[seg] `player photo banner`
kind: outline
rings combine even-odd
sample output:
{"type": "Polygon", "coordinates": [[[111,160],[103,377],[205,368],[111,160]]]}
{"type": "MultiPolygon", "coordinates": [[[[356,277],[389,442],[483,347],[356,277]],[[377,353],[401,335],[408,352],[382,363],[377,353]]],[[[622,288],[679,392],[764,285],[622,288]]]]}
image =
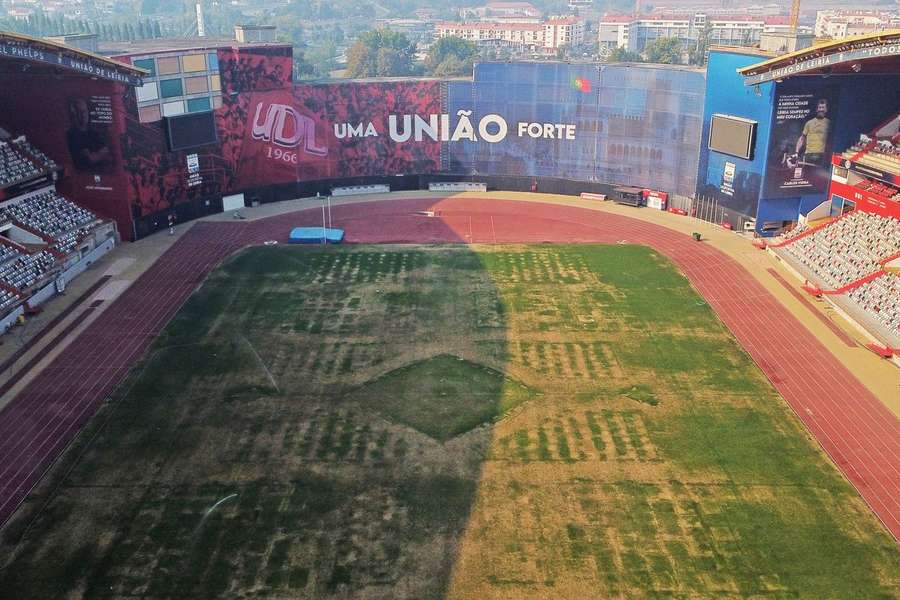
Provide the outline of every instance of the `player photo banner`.
{"type": "Polygon", "coordinates": [[[772,132],[770,143],[764,194],[768,198],[789,197],[807,194],[825,193],[828,186],[833,135],[835,127],[834,117],[837,113],[837,90],[832,87],[806,88],[801,91],[781,91],[776,98],[772,132]]]}

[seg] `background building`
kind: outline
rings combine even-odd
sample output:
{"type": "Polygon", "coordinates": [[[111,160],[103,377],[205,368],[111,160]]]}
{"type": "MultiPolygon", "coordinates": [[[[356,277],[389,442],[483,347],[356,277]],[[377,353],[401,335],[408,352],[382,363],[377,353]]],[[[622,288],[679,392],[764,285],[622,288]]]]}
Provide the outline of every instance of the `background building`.
{"type": "Polygon", "coordinates": [[[821,10],[816,13],[814,32],[816,37],[837,39],[850,36],[871,33],[900,27],[900,13],[875,10],[821,10]]]}
{"type": "Polygon", "coordinates": [[[477,7],[466,7],[459,9],[460,17],[464,20],[474,20],[488,22],[516,22],[535,23],[539,22],[542,16],[542,12],[528,2],[490,2],[483,6],[477,7]]]}
{"type": "Polygon", "coordinates": [[[638,16],[615,14],[605,14],[599,24],[599,44],[601,55],[615,48],[621,48],[634,52],[643,53],[648,45],[661,38],[675,38],[681,41],[686,52],[692,49],[704,38],[708,45],[747,47],[758,46],[763,33],[787,33],[790,28],[788,16],[763,16],[698,13],[680,14],[657,13],[638,16]]]}
{"type": "Polygon", "coordinates": [[[553,51],[565,46],[576,46],[585,42],[585,21],[578,17],[552,17],[539,23],[507,22],[484,22],[466,23],[444,22],[437,24],[435,29],[437,38],[453,36],[469,40],[484,45],[493,45],[499,42],[521,46],[522,50],[553,51]]]}

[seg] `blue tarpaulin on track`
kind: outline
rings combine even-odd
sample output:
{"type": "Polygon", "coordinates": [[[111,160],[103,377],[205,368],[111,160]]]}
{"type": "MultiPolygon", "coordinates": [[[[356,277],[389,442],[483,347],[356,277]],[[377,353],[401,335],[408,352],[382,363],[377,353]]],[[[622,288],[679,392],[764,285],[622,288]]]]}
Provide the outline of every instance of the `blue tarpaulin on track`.
{"type": "Polygon", "coordinates": [[[291,230],[289,238],[289,243],[294,244],[320,244],[325,243],[334,244],[338,244],[342,242],[344,237],[344,230],[336,228],[310,227],[296,227],[291,230]]]}

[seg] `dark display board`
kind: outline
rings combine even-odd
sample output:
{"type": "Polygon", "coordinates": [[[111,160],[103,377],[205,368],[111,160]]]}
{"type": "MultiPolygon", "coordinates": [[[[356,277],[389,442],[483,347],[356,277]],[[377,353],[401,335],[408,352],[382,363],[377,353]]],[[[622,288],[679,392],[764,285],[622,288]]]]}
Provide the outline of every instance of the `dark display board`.
{"type": "Polygon", "coordinates": [[[189,149],[218,143],[215,118],[213,111],[194,113],[165,118],[169,151],[175,151],[189,149]]]}
{"type": "Polygon", "coordinates": [[[727,115],[716,114],[712,115],[709,139],[709,149],[747,160],[752,159],[757,122],[727,115]]]}

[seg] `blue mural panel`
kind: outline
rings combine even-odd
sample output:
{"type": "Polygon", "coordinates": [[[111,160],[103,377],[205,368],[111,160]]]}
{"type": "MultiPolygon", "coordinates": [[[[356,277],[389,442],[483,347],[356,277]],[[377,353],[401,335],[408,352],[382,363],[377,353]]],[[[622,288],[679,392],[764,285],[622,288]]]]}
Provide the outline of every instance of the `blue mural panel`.
{"type": "Polygon", "coordinates": [[[450,171],[472,174],[545,176],[633,185],[689,195],[695,191],[704,80],[704,72],[693,69],[647,65],[584,65],[561,63],[485,63],[475,66],[474,82],[449,82],[447,94],[450,114],[454,116],[461,110],[472,110],[476,118],[492,113],[502,115],[509,124],[509,135],[502,143],[458,142],[447,145],[450,171]],[[548,126],[574,125],[573,139],[534,134],[548,126]]]}
{"type": "Polygon", "coordinates": [[[702,70],[656,65],[607,65],[601,71],[598,140],[595,175],[598,180],[663,190],[689,196],[695,192],[705,79],[702,70]]]}
{"type": "Polygon", "coordinates": [[[697,178],[697,195],[714,199],[730,213],[756,219],[765,171],[768,143],[771,127],[774,84],[770,83],[752,87],[745,86],[742,77],[737,73],[737,69],[759,62],[763,57],[724,51],[711,51],[707,68],[706,94],[700,148],[699,172],[697,178]],[[739,117],[757,122],[755,145],[750,160],[710,150],[708,144],[710,125],[713,113],[739,117]]]}
{"type": "Polygon", "coordinates": [[[595,65],[572,65],[561,63],[486,63],[476,65],[473,84],[474,110],[476,115],[500,114],[508,121],[510,130],[505,142],[497,144],[478,142],[474,151],[472,168],[474,172],[501,175],[549,176],[586,180],[593,179],[593,159],[595,155],[598,108],[599,68],[595,65]],[[547,125],[574,125],[574,134],[560,136],[556,128],[552,137],[545,135],[547,125]]]}

